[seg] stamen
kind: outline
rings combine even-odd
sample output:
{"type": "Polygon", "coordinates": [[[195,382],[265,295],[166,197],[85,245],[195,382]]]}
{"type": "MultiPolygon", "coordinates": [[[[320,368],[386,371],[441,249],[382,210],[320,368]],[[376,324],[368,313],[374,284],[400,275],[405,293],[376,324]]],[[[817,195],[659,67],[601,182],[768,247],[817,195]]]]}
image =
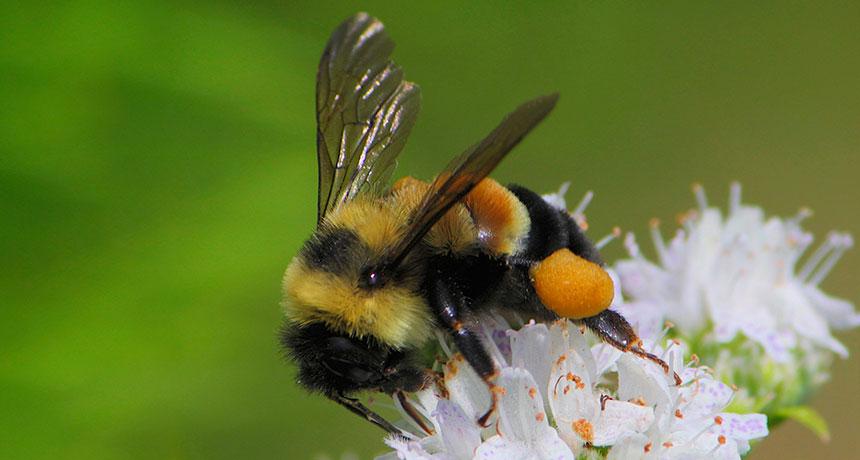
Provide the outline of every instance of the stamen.
{"type": "Polygon", "coordinates": [[[825,261],[821,264],[816,272],[810,277],[810,283],[817,286],[829,273],[838,261],[847,250],[853,246],[853,238],[847,234],[841,234],[836,242],[836,246],[825,261]]]}
{"type": "MultiPolygon", "coordinates": [[[[666,337],[668,333],[674,326],[674,324],[668,321],[664,322],[664,327],[659,335],[655,338],[653,342],[656,344],[662,342],[665,337],[666,337]]],[[[669,351],[665,349],[664,353],[665,355],[665,351],[669,351]]]]}
{"type": "Polygon", "coordinates": [[[622,232],[620,228],[616,226],[612,229],[611,233],[605,236],[596,243],[595,247],[599,250],[603,249],[606,245],[620,236],[622,232]]]}
{"type": "Polygon", "coordinates": [[[486,325],[482,325],[482,331],[486,339],[484,341],[485,347],[489,349],[489,351],[493,358],[497,363],[503,367],[508,366],[505,358],[492,336],[492,332],[491,328],[487,327],[486,325]]]}
{"type": "Polygon", "coordinates": [[[694,233],[695,227],[697,220],[702,213],[696,210],[692,210],[685,214],[684,218],[679,221],[683,229],[688,233],[694,233]]]}
{"type": "MultiPolygon", "coordinates": [[[[582,215],[592,200],[594,195],[593,191],[589,190],[585,194],[574,210],[570,213],[575,216],[578,215],[582,215]]],[[[567,190],[567,186],[569,186],[569,182],[562,185],[565,191],[567,190]]]]}
{"type": "Polygon", "coordinates": [[[636,244],[635,236],[632,232],[628,232],[624,239],[624,246],[631,257],[637,259],[643,259],[642,255],[637,243],[636,244]]]}
{"type": "Polygon", "coordinates": [[[690,355],[690,361],[687,365],[686,367],[695,367],[699,366],[700,362],[700,359],[697,354],[694,353],[690,355]]]}
{"type": "Polygon", "coordinates": [[[729,208],[730,216],[738,212],[741,206],[741,184],[738,182],[733,182],[730,187],[729,208]]]}
{"type": "Polygon", "coordinates": [[[804,220],[812,216],[814,211],[807,207],[803,207],[798,210],[797,214],[788,220],[789,224],[798,225],[804,220]]]}
{"type": "Polygon", "coordinates": [[[437,330],[435,332],[437,339],[439,342],[442,350],[445,354],[448,359],[450,359],[452,355],[452,351],[446,342],[446,337],[441,331],[437,330]]]}
{"type": "MultiPolygon", "coordinates": [[[[553,389],[553,395],[556,396],[558,395],[558,386],[559,384],[565,376],[564,375],[560,375],[556,381],[554,386],[553,389]]],[[[565,390],[565,394],[567,393],[565,390]]]]}
{"type": "Polygon", "coordinates": [[[707,198],[703,186],[699,183],[694,183],[692,186],[692,190],[695,196],[698,206],[700,210],[704,211],[708,206],[707,198]]]}
{"type": "Polygon", "coordinates": [[[650,222],[650,231],[652,239],[654,245],[661,263],[663,266],[667,266],[668,258],[668,252],[663,238],[659,228],[660,222],[658,218],[652,218],[650,222]]]}
{"type": "Polygon", "coordinates": [[[836,244],[837,234],[834,232],[830,232],[824,243],[821,244],[807,260],[799,273],[798,278],[802,281],[808,281],[809,278],[814,270],[828,253],[835,248],[836,244]]]}
{"type": "Polygon", "coordinates": [[[567,192],[571,184],[570,180],[563,183],[562,183],[556,193],[558,195],[563,199],[564,199],[567,192]]]}

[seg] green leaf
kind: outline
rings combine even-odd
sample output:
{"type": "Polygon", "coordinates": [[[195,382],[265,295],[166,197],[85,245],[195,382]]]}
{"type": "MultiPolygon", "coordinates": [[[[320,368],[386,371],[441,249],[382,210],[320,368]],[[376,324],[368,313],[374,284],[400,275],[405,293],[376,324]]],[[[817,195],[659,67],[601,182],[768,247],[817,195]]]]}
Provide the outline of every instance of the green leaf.
{"type": "Polygon", "coordinates": [[[793,406],[778,409],[771,414],[774,419],[774,424],[786,419],[794,420],[808,428],[812,431],[824,442],[829,441],[830,437],[829,429],[827,423],[821,415],[815,410],[808,406],[793,406]]]}

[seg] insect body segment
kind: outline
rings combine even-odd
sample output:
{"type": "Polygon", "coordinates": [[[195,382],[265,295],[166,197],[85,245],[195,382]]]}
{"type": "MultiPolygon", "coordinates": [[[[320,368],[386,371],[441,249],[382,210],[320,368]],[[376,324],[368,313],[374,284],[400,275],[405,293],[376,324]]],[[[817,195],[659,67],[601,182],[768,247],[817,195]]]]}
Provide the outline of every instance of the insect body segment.
{"type": "Polygon", "coordinates": [[[491,133],[456,157],[431,183],[404,177],[387,190],[384,185],[414,123],[419,107],[419,90],[389,58],[393,45],[380,22],[363,13],[344,21],[332,35],[319,64],[317,80],[317,146],[319,181],[317,229],[286,269],[283,288],[287,322],[281,337],[283,346],[298,366],[298,383],[325,396],[391,433],[400,433],[398,428],[360,403],[353,395],[366,390],[383,392],[396,398],[412,414],[405,394],[425,388],[439,378],[419,358],[419,349],[439,330],[448,334],[466,361],[485,382],[494,402],[477,422],[486,425],[495,410],[499,392],[494,383],[498,371],[479,334],[482,315],[491,312],[512,312],[523,318],[542,320],[568,318],[593,330],[604,342],[660,364],[669,373],[669,365],[642,349],[639,338],[621,315],[609,309],[614,289],[597,250],[567,211],[553,207],[532,190],[516,185],[504,186],[486,177],[505,156],[550,113],[559,98],[557,94],[538,97],[515,108],[491,133]]]}

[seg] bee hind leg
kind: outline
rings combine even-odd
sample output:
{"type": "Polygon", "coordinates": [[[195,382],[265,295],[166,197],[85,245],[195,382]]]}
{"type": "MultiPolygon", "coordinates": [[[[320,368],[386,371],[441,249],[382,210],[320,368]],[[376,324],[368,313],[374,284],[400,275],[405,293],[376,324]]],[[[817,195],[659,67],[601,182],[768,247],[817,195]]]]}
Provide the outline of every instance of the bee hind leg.
{"type": "Polygon", "coordinates": [[[677,373],[672,372],[670,367],[665,361],[655,355],[644,350],[641,346],[642,342],[626,319],[621,315],[614,311],[607,309],[596,315],[583,319],[582,322],[605,342],[625,352],[629,352],[660,365],[666,374],[672,373],[676,385],[680,386],[682,382],[677,373]]]}
{"type": "Polygon", "coordinates": [[[453,283],[447,281],[440,277],[433,277],[429,281],[430,304],[439,322],[451,335],[458,349],[468,363],[487,385],[491,398],[491,406],[477,421],[482,427],[487,427],[489,420],[496,410],[502,389],[493,383],[498,375],[498,371],[492,359],[481,342],[480,335],[463,322],[463,318],[468,311],[467,301],[464,295],[457,290],[453,283]]]}

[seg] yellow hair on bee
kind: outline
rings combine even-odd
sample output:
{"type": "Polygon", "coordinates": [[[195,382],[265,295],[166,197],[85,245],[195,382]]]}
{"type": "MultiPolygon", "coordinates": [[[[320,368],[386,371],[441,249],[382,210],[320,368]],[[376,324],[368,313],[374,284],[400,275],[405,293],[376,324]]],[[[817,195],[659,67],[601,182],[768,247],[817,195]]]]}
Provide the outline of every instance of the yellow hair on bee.
{"type": "Polygon", "coordinates": [[[356,337],[373,337],[382,343],[397,348],[421,345],[428,337],[433,325],[428,306],[423,298],[415,294],[412,286],[387,286],[372,290],[362,290],[357,285],[357,276],[354,280],[347,274],[333,274],[309,268],[302,257],[298,256],[292,262],[285,273],[284,284],[286,314],[289,320],[299,325],[321,322],[336,331],[356,337]]]}
{"type": "Polygon", "coordinates": [[[359,196],[350,202],[342,205],[337,208],[326,217],[326,224],[336,228],[344,228],[354,231],[364,243],[377,253],[381,253],[392,242],[397,240],[405,228],[407,216],[402,212],[395,211],[385,199],[371,196],[359,196]]]}
{"type": "MultiPolygon", "coordinates": [[[[425,243],[433,249],[441,252],[462,253],[474,248],[477,243],[477,230],[468,209],[462,204],[458,203],[453,206],[431,229],[424,238],[425,243]]],[[[392,188],[392,206],[411,212],[417,207],[429,188],[429,183],[410,177],[405,177],[398,180],[392,188]]]]}

